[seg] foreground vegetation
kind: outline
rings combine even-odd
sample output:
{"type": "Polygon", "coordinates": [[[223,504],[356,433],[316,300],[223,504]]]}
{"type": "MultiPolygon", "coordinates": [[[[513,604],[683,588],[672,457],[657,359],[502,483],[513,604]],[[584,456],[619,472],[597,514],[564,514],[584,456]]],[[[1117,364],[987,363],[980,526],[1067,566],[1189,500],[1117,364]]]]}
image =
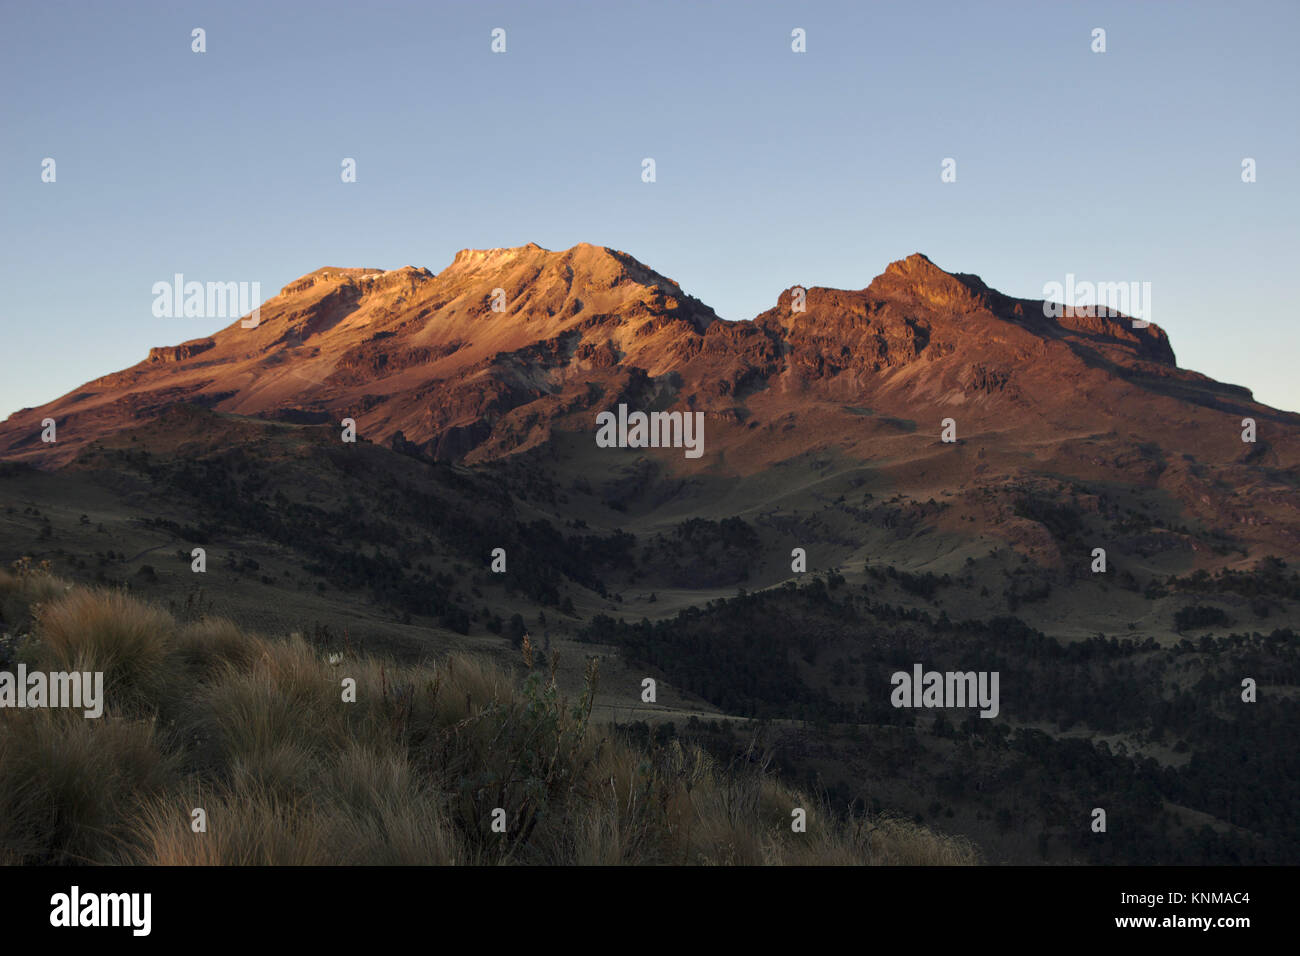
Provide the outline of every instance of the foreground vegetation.
{"type": "Polygon", "coordinates": [[[117,591],[74,588],[40,568],[22,564],[0,575],[1,669],[103,671],[107,703],[103,718],[86,720],[78,709],[0,709],[0,862],[12,864],[964,864],[976,862],[971,844],[889,816],[840,818],[758,768],[728,769],[693,745],[636,743],[588,721],[597,668],[590,663],[584,695],[570,702],[524,648],[527,669],[521,681],[494,665],[462,655],[414,666],[313,646],[297,634],[279,640],[256,636],[221,618],[184,621],[117,591]],[[792,809],[806,809],[807,832],[792,832],[792,809]],[[344,679],[356,680],[355,703],[343,702],[344,679]],[[505,833],[492,830],[494,809],[505,810],[505,833]],[[206,829],[194,832],[197,808],[204,810],[206,829]]]}

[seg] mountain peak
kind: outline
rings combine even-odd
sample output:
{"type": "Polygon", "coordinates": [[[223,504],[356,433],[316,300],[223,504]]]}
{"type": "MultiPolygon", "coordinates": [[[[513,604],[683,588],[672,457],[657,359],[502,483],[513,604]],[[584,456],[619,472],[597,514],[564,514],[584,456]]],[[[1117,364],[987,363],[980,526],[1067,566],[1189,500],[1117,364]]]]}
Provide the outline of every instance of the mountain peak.
{"type": "Polygon", "coordinates": [[[501,265],[537,253],[549,254],[549,250],[545,249],[536,243],[531,242],[523,246],[515,247],[503,247],[484,249],[473,249],[467,248],[459,250],[453,259],[452,266],[464,269],[474,269],[486,265],[501,265]]]}
{"type": "Polygon", "coordinates": [[[921,252],[915,252],[902,259],[893,261],[886,268],[886,273],[911,274],[918,272],[934,272],[947,274],[943,270],[936,266],[930,258],[921,252]]]}
{"type": "Polygon", "coordinates": [[[581,242],[565,250],[553,251],[531,242],[524,246],[487,249],[461,249],[452,262],[437,278],[441,280],[483,281],[485,273],[508,290],[514,284],[539,282],[581,287],[588,291],[609,290],[629,285],[640,286],[677,298],[687,297],[675,280],[664,276],[627,253],[604,246],[581,242]]]}
{"type": "Polygon", "coordinates": [[[924,254],[918,252],[890,263],[882,274],[872,281],[867,291],[885,297],[903,295],[921,300],[936,308],[964,312],[987,304],[984,295],[989,289],[978,276],[950,273],[935,264],[924,254]]]}

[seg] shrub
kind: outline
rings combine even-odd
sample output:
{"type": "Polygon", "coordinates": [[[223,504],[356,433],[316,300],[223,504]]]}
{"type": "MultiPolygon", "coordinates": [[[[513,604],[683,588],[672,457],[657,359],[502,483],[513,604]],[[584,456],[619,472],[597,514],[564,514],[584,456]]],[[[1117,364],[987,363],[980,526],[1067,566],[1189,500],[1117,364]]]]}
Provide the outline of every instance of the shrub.
{"type": "Polygon", "coordinates": [[[74,589],[60,600],[42,605],[37,616],[38,641],[34,655],[35,664],[46,670],[104,672],[105,695],[111,700],[140,700],[157,692],[165,678],[163,663],[175,623],[169,614],[139,602],[119,591],[74,589]]]}
{"type": "Polygon", "coordinates": [[[1175,615],[1175,630],[1180,633],[1191,628],[1209,627],[1226,625],[1229,621],[1226,612],[1219,608],[1208,606],[1194,605],[1181,608],[1175,615]]]}

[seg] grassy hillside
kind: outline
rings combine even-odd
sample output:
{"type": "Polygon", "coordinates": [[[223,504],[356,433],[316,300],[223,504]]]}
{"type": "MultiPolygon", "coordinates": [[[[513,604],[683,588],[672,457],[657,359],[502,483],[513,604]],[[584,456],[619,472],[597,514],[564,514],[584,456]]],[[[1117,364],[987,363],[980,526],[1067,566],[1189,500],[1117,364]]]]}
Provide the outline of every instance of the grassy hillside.
{"type": "Polygon", "coordinates": [[[343,650],[337,658],[296,635],[276,640],[247,633],[224,619],[184,620],[119,592],[71,586],[40,568],[22,562],[0,576],[0,668],[103,671],[107,701],[103,718],[86,720],[78,709],[0,709],[0,861],[11,864],[970,864],[977,860],[971,844],[886,815],[844,820],[761,770],[724,768],[697,747],[637,745],[589,720],[597,666],[589,662],[585,693],[569,701],[550,674],[535,668],[527,645],[522,679],[466,655],[411,666],[343,650]],[[792,810],[807,810],[807,832],[792,832],[792,810]],[[192,812],[199,807],[206,813],[206,831],[194,833],[192,812]],[[505,810],[505,833],[491,828],[495,808],[505,810]],[[355,679],[355,702],[344,702],[343,682],[355,679]]]}

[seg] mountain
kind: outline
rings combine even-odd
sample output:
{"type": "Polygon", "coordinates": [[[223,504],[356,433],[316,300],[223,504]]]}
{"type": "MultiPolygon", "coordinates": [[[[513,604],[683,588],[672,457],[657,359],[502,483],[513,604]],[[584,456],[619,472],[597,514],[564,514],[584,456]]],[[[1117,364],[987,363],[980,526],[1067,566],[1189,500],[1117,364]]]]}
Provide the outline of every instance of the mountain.
{"type": "Polygon", "coordinates": [[[918,253],[892,263],[863,290],[786,288],[773,307],[750,321],[727,322],[670,280],[625,253],[586,244],[556,253],[532,244],[518,248],[462,251],[437,276],[423,269],[320,269],[291,283],[263,306],[255,329],[237,321],[207,337],[155,349],[137,366],[101,377],[46,405],[17,413],[0,426],[0,455],[48,468],[68,464],[89,444],[151,419],[180,402],[269,421],[333,425],[352,417],[363,440],[407,449],[433,459],[473,465],[541,448],[591,441],[597,413],[624,403],[635,409],[704,412],[707,450],[698,460],[659,453],[657,467],[679,474],[754,475],[804,455],[829,453],[872,465],[910,487],[941,474],[949,487],[999,486],[1015,473],[1062,474],[1082,480],[1127,482],[1162,490],[1198,520],[1222,528],[1262,521],[1248,535],[1295,548],[1300,525],[1294,499],[1300,417],[1255,403],[1249,391],[1177,367],[1168,336],[1156,325],[1135,330],[1127,317],[1046,316],[1043,302],[1003,296],[974,275],[946,272],[918,253]],[[41,442],[41,421],[57,421],[58,443],[41,442]],[[1243,417],[1257,420],[1258,441],[1241,441],[1243,417]],[[954,419],[957,443],[940,443],[941,421],[954,419]],[[1258,520],[1261,500],[1274,506],[1258,520]]]}
{"type": "MultiPolygon", "coordinates": [[[[623,253],[587,244],[556,253],[534,246],[459,253],[444,271],[323,268],[291,283],[260,308],[255,327],[238,321],[208,336],[152,350],[145,360],[0,424],[0,559],[23,581],[43,561],[69,579],[127,588],[187,619],[223,616],[263,633],[297,632],[331,653],[382,652],[413,662],[459,650],[516,661],[525,646],[576,696],[590,660],[600,660],[593,715],[650,746],[680,737],[730,761],[766,760],[838,805],[890,809],[976,841],[989,861],[1135,863],[1295,862],[1300,859],[1300,769],[1291,730],[1300,718],[1300,417],[1256,403],[1248,390],[1179,368],[1165,331],[1014,298],[917,254],[892,263],[860,291],[792,285],[752,321],[724,321],[672,281],[623,253]],[[891,678],[919,667],[1001,675],[998,716],[896,708],[891,678]],[[600,419],[622,407],[621,422],[640,412],[703,417],[702,454],[678,447],[608,447],[600,419]],[[1106,808],[1114,833],[1098,840],[1087,823],[1092,807],[1106,808]],[[40,440],[44,418],[57,420],[57,443],[40,440]],[[355,419],[357,442],[343,441],[342,419],[355,419]],[[646,677],[658,681],[655,701],[642,697],[646,677]],[[1258,700],[1243,697],[1243,680],[1258,682],[1258,700]]],[[[0,600],[0,660],[32,626],[0,600]]]]}
{"type": "Polygon", "coordinates": [[[88,441],[152,417],[176,402],[187,401],[230,413],[299,422],[325,422],[354,416],[365,438],[387,442],[398,431],[444,458],[461,458],[489,441],[493,428],[512,411],[560,395],[575,378],[589,371],[607,377],[621,360],[662,374],[675,367],[677,345],[703,333],[717,317],[673,283],[622,253],[583,244],[559,254],[535,246],[482,251],[464,250],[438,276],[412,266],[394,270],[322,268],[291,283],[261,308],[259,325],[247,329],[240,320],[210,336],[155,350],[135,367],[100,378],[48,405],[14,415],[0,430],[0,446],[13,456],[62,463],[88,441]],[[58,449],[46,450],[39,441],[40,420],[48,416],[61,423],[58,449]],[[492,311],[493,290],[503,289],[506,311],[492,311]]]}

